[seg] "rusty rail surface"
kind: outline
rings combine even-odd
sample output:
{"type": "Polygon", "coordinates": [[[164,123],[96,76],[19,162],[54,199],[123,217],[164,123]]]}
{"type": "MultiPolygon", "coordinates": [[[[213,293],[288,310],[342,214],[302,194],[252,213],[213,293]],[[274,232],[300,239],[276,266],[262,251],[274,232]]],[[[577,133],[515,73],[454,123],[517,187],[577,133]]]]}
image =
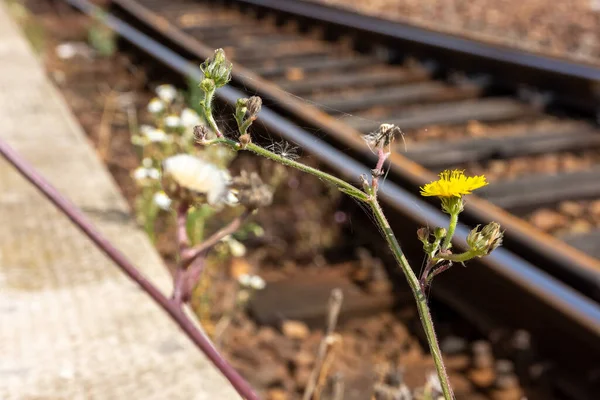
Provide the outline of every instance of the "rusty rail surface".
{"type": "MultiPolygon", "coordinates": [[[[526,329],[531,332],[542,355],[554,361],[559,371],[554,384],[566,388],[576,382],[583,387],[589,387],[586,376],[600,355],[600,306],[588,296],[543,271],[545,259],[538,254],[535,265],[506,248],[501,248],[489,257],[473,263],[466,273],[458,270],[437,282],[434,294],[455,308],[484,332],[488,333],[500,326],[526,329]],[[531,312],[526,314],[516,312],[526,304],[531,312]],[[564,342],[566,337],[571,339],[567,346],[564,342]]],[[[264,107],[259,120],[269,131],[295,143],[330,167],[351,179],[369,170],[363,162],[373,159],[365,150],[358,132],[314,107],[286,95],[277,86],[237,64],[234,69],[234,79],[238,86],[272,100],[277,111],[264,107]],[[328,144],[296,125],[293,121],[311,121],[311,125],[328,134],[331,140],[328,144]],[[344,153],[334,147],[341,144],[352,151],[344,153]]],[[[104,15],[101,19],[125,39],[176,71],[196,79],[200,76],[197,67],[189,62],[190,55],[203,59],[211,54],[213,49],[186,35],[165,18],[130,0],[114,1],[137,18],[142,28],[154,36],[155,40],[112,15],[104,15]],[[179,53],[169,49],[165,44],[177,49],[179,53]]],[[[380,193],[390,211],[403,218],[406,243],[415,242],[412,232],[420,225],[444,225],[445,216],[438,210],[414,195],[415,187],[430,179],[433,174],[399,154],[394,154],[392,167],[395,175],[382,186],[380,193]]],[[[481,199],[474,199],[469,206],[470,217],[495,219],[512,232],[513,241],[518,242],[522,236],[525,240],[522,244],[530,252],[543,254],[552,263],[573,268],[594,288],[598,286],[598,261],[574,250],[550,236],[538,233],[515,217],[481,199]]],[[[247,94],[227,86],[218,92],[219,99],[230,104],[247,94]]],[[[71,4],[90,15],[98,15],[98,9],[85,0],[66,0],[71,4]]],[[[468,228],[462,224],[457,230],[456,246],[463,247],[468,228]]]]}

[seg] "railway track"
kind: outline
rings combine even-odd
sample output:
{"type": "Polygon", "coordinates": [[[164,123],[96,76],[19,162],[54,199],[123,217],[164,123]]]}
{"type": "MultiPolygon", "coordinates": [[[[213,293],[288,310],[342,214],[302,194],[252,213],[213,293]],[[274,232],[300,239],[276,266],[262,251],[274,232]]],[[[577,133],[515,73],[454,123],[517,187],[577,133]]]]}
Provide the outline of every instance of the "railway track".
{"type": "MultiPolygon", "coordinates": [[[[441,226],[444,216],[412,194],[440,168],[458,167],[490,176],[493,184],[469,204],[465,216],[468,224],[496,220],[506,228],[506,247],[463,273],[448,274],[436,287],[435,293],[488,333],[500,325],[524,328],[532,332],[542,354],[552,360],[561,374],[555,383],[560,391],[573,393],[573,387],[583,388],[576,398],[584,398],[593,385],[595,362],[600,354],[600,264],[597,245],[600,225],[598,219],[584,230],[540,232],[521,219],[534,219],[540,209],[568,209],[564,202],[579,202],[579,217],[593,212],[591,204],[600,198],[600,135],[592,121],[572,118],[573,108],[584,114],[594,108],[592,88],[586,85],[599,77],[599,72],[555,59],[555,69],[539,67],[529,82],[545,89],[549,77],[574,84],[549,96],[530,90],[519,90],[494,76],[453,73],[437,62],[416,62],[390,49],[390,38],[378,31],[360,38],[367,28],[357,23],[360,34],[343,26],[353,22],[356,15],[340,20],[339,11],[304,2],[272,1],[186,2],[114,0],[115,11],[134,26],[174,50],[175,54],[121,20],[105,18],[123,37],[180,72],[194,76],[194,70],[186,61],[207,58],[216,47],[224,47],[234,62],[234,86],[248,93],[259,93],[270,107],[261,114],[261,122],[272,132],[292,141],[330,166],[354,177],[364,171],[372,158],[359,137],[384,122],[395,123],[405,131],[406,149],[400,144],[381,194],[397,215],[409,216],[414,227],[427,223],[441,226]],[[531,309],[528,321],[513,312],[525,304],[531,309]],[[571,160],[545,169],[548,159],[571,160]],[[570,91],[572,87],[582,88],[578,98],[570,91]],[[563,345],[566,336],[574,341],[567,346],[563,345]],[[318,140],[308,132],[317,132],[318,140]]],[[[537,59],[511,63],[512,71],[535,71],[537,59]]],[[[221,99],[230,104],[243,94],[232,87],[221,91],[221,99]]],[[[95,9],[83,0],[67,0],[90,14],[95,9]]],[[[439,55],[430,43],[419,43],[424,52],[439,55]]],[[[502,53],[497,62],[507,64],[511,59],[502,53]]],[[[485,66],[494,58],[484,50],[485,66]]],[[[457,235],[464,239],[467,228],[462,226],[457,235]]],[[[408,232],[404,242],[416,242],[408,232]]],[[[477,59],[477,54],[465,54],[466,58],[477,59]]]]}
{"type": "MultiPolygon", "coordinates": [[[[397,181],[411,186],[413,191],[432,178],[425,168],[433,171],[453,167],[487,175],[494,183],[480,194],[485,201],[473,200],[467,210],[473,224],[495,219],[507,228],[507,247],[594,298],[600,299],[600,285],[597,274],[600,269],[598,238],[600,234],[600,170],[591,168],[600,162],[600,137],[595,126],[589,122],[546,112],[545,108],[574,105],[572,92],[558,93],[549,104],[549,96],[508,86],[492,76],[472,76],[449,72],[430,63],[399,62],[406,54],[394,54],[380,46],[367,52],[356,51],[348,33],[321,26],[267,10],[241,7],[256,3],[278,8],[277,12],[285,12],[290,2],[246,1],[217,4],[213,2],[174,2],[121,0],[114,2],[153,29],[161,32],[190,57],[201,59],[216,47],[224,47],[236,65],[235,76],[240,87],[269,99],[277,111],[324,134],[325,139],[365,160],[372,156],[359,137],[384,122],[394,123],[404,129],[406,145],[399,143],[390,172],[397,181]],[[544,232],[523,223],[521,218],[538,223],[544,232]],[[563,214],[564,202],[571,206],[571,213],[563,214]],[[589,201],[584,204],[572,207],[572,201],[589,201]],[[543,221],[545,215],[555,219],[553,223],[543,221]],[[492,205],[500,207],[511,215],[495,209],[492,205]],[[543,233],[552,233],[556,240],[543,233]],[[324,40],[329,36],[339,40],[324,40]]],[[[591,79],[592,73],[558,65],[554,74],[571,86],[583,86],[581,79],[591,79]]],[[[307,2],[306,6],[310,11],[315,5],[307,2]]],[[[590,97],[582,90],[580,98],[590,97]]],[[[303,18],[317,14],[305,12],[303,18]]]]}

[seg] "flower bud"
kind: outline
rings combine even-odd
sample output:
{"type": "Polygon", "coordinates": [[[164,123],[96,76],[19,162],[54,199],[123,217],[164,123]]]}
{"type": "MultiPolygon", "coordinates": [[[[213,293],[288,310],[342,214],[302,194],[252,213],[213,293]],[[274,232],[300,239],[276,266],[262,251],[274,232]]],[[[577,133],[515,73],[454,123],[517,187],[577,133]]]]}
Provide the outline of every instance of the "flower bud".
{"type": "Polygon", "coordinates": [[[417,236],[420,241],[424,243],[424,244],[429,243],[429,239],[430,233],[429,229],[426,227],[422,227],[417,230],[417,236]]]}
{"type": "Polygon", "coordinates": [[[215,84],[214,80],[213,80],[209,78],[205,78],[207,79],[202,80],[200,84],[200,88],[205,92],[209,92],[214,91],[216,87],[215,84]]]}
{"type": "Polygon", "coordinates": [[[248,99],[247,106],[247,111],[251,117],[255,117],[260,112],[262,105],[262,99],[257,96],[253,96],[248,99]]]}
{"type": "Polygon", "coordinates": [[[444,238],[445,238],[447,232],[445,228],[440,227],[436,227],[434,231],[434,236],[436,239],[437,240],[441,240],[444,238]]]}
{"type": "Polygon", "coordinates": [[[219,88],[227,84],[231,79],[232,64],[226,59],[225,52],[221,49],[217,49],[213,56],[200,65],[200,68],[206,78],[211,79],[214,83],[215,87],[219,88]]]}
{"type": "Polygon", "coordinates": [[[479,257],[487,255],[499,246],[501,245],[503,238],[503,233],[499,224],[495,222],[491,222],[481,229],[479,225],[474,228],[469,234],[467,238],[467,243],[471,251],[477,254],[479,257]]]}

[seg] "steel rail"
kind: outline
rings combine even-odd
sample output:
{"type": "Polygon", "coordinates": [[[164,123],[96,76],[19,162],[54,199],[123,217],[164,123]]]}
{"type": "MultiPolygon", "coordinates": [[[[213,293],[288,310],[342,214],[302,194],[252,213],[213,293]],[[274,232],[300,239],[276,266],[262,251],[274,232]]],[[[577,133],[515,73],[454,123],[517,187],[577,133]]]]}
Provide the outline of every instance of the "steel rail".
{"type": "MultiPolygon", "coordinates": [[[[524,329],[530,331],[542,356],[552,359],[562,374],[572,377],[578,382],[584,379],[600,356],[600,305],[505,249],[500,248],[488,257],[471,263],[468,270],[454,270],[437,281],[432,293],[451,305],[473,323],[487,333],[500,326],[524,329]],[[523,308],[526,304],[530,311],[523,316],[523,308]],[[567,337],[570,345],[564,345],[567,337]]],[[[356,179],[360,174],[367,173],[370,169],[350,156],[325,143],[267,107],[263,107],[259,120],[269,131],[295,143],[346,178],[356,179]]],[[[425,225],[442,226],[447,222],[444,214],[398,185],[388,180],[380,189],[381,196],[390,211],[403,216],[403,228],[399,236],[414,239],[414,228],[425,225]]],[[[119,19],[105,13],[100,19],[128,41],[179,73],[197,80],[201,77],[199,69],[183,57],[119,19]]],[[[217,96],[224,102],[232,104],[245,94],[231,87],[224,87],[217,92],[217,96]]],[[[92,17],[99,17],[99,9],[86,0],[64,0],[92,17]]],[[[456,231],[457,245],[464,248],[468,227],[461,224],[456,231]]],[[[561,380],[557,378],[553,383],[560,384],[561,380]]]]}
{"type": "Polygon", "coordinates": [[[262,7],[271,11],[277,11],[340,27],[352,32],[358,32],[362,35],[375,36],[406,48],[410,52],[440,61],[446,65],[454,65],[463,70],[473,70],[479,72],[513,71],[510,83],[534,84],[570,96],[568,103],[579,108],[585,108],[594,113],[598,111],[600,106],[600,99],[598,92],[600,81],[600,66],[520,49],[506,45],[479,41],[460,34],[425,28],[409,22],[395,21],[374,16],[367,15],[344,8],[306,0],[227,0],[225,1],[262,7]],[[432,55],[431,49],[440,56],[432,55]]]}
{"type": "MultiPolygon", "coordinates": [[[[589,256],[550,235],[540,231],[524,221],[483,199],[471,195],[463,217],[463,221],[475,224],[497,221],[506,229],[505,238],[505,246],[521,256],[538,265],[542,266],[545,271],[577,288],[591,298],[600,301],[600,260],[589,256]]],[[[350,148],[354,155],[367,162],[375,162],[375,157],[364,145],[359,132],[312,106],[284,92],[277,86],[241,65],[235,65],[233,72],[234,83],[248,90],[259,94],[273,103],[274,109],[301,121],[305,124],[325,133],[328,141],[345,148],[350,148]]],[[[213,49],[190,37],[163,17],[152,12],[144,6],[133,0],[113,0],[114,3],[155,31],[160,32],[169,42],[200,59],[204,59],[212,55],[213,49]]],[[[429,171],[395,151],[390,157],[391,162],[389,179],[393,179],[403,186],[410,187],[413,193],[418,193],[418,187],[433,179],[434,175],[429,171]]],[[[274,1],[281,7],[290,2],[284,1],[274,1]]],[[[311,7],[307,2],[301,1],[301,4],[311,7]]]]}
{"type": "Polygon", "coordinates": [[[342,8],[307,0],[231,0],[238,3],[243,3],[288,13],[350,28],[354,30],[378,34],[391,38],[406,41],[411,41],[420,44],[488,59],[493,61],[513,64],[549,72],[592,81],[600,81],[600,67],[589,64],[585,64],[557,57],[552,57],[527,51],[504,45],[487,43],[444,32],[431,30],[401,21],[393,21],[363,14],[342,8]]]}

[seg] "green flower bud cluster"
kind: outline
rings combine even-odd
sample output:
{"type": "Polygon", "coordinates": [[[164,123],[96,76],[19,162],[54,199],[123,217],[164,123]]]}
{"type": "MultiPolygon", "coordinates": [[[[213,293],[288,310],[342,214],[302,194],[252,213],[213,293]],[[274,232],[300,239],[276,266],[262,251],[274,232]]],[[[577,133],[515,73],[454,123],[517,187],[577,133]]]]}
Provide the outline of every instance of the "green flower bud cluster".
{"type": "Polygon", "coordinates": [[[428,228],[424,227],[417,230],[417,234],[418,238],[423,244],[423,248],[426,254],[433,258],[439,250],[440,244],[445,237],[447,233],[446,229],[439,227],[434,229],[433,233],[428,228]],[[430,241],[430,236],[433,234],[433,241],[430,241]]]}
{"type": "MultiPolygon", "coordinates": [[[[232,64],[227,59],[223,50],[224,49],[217,49],[213,56],[199,66],[205,77],[203,83],[206,82],[211,81],[215,88],[219,88],[225,86],[231,79],[232,64]]],[[[203,87],[203,90],[208,91],[208,90],[203,87]]]]}

